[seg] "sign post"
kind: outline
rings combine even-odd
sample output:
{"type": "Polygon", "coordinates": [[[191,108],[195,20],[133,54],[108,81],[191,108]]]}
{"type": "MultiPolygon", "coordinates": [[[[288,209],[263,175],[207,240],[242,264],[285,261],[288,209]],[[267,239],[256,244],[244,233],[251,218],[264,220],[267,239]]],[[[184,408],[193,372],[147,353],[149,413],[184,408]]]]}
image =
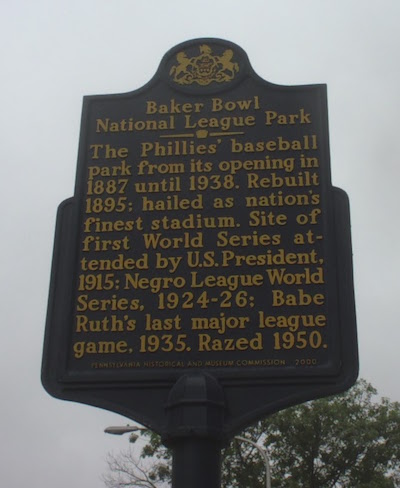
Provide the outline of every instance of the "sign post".
{"type": "Polygon", "coordinates": [[[49,393],[57,397],[99,406],[125,415],[160,433],[165,441],[177,446],[178,459],[190,455],[190,444],[200,439],[204,455],[213,456],[209,440],[220,443],[261,417],[300,402],[342,391],[354,384],[358,371],[348,199],[345,193],[331,185],[326,85],[282,86],[269,83],[254,73],[242,48],[220,39],[198,39],[176,46],[165,55],[153,80],[137,91],[116,95],[89,96],[84,99],[75,192],[74,197],[59,205],[41,380],[49,393]]]}

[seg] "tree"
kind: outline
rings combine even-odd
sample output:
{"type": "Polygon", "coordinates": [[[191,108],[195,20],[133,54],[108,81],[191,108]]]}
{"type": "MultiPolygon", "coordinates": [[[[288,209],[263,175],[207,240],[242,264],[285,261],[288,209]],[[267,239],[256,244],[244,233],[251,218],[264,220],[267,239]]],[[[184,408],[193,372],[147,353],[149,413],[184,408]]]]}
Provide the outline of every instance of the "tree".
{"type": "MultiPolygon", "coordinates": [[[[366,382],[361,380],[346,393],[305,403],[282,411],[246,429],[242,436],[265,447],[271,460],[272,486],[283,488],[400,488],[400,404],[386,399],[375,400],[376,390],[366,382]]],[[[108,488],[137,487],[156,488],[171,480],[170,452],[162,445],[158,436],[149,433],[149,441],[142,450],[139,461],[130,458],[130,463],[138,469],[143,469],[140,463],[151,463],[142,473],[136,471],[141,479],[130,477],[127,469],[121,469],[121,465],[109,462],[108,488]],[[146,479],[149,484],[143,484],[146,479]]],[[[251,444],[234,440],[225,451],[222,475],[224,488],[264,488],[265,468],[259,452],[251,444]]],[[[121,461],[122,457],[114,456],[114,460],[121,461]]]]}
{"type": "MultiPolygon", "coordinates": [[[[365,381],[359,381],[353,388],[343,394],[313,401],[282,411],[260,422],[245,432],[244,436],[263,444],[268,451],[272,460],[273,485],[285,488],[295,488],[302,486],[309,488],[332,488],[336,487],[363,488],[390,488],[398,486],[400,479],[400,404],[382,398],[378,403],[372,400],[377,391],[365,381]]],[[[235,442],[227,454],[234,460],[229,471],[224,471],[226,486],[263,486],[262,479],[258,472],[259,462],[255,461],[253,450],[243,444],[239,445],[235,442]],[[256,472],[250,469],[246,466],[248,460],[258,467],[256,472]],[[257,475],[257,480],[253,478],[251,485],[246,480],[246,476],[257,475]],[[246,467],[243,471],[243,463],[246,467]]]]}
{"type": "Polygon", "coordinates": [[[108,467],[108,471],[103,477],[103,481],[108,488],[125,488],[129,487],[160,488],[169,484],[171,479],[172,470],[171,463],[172,465],[171,452],[161,442],[161,437],[150,431],[144,431],[142,437],[146,437],[150,440],[142,449],[139,458],[135,457],[133,450],[129,449],[121,452],[117,454],[109,453],[106,460],[108,467]]]}

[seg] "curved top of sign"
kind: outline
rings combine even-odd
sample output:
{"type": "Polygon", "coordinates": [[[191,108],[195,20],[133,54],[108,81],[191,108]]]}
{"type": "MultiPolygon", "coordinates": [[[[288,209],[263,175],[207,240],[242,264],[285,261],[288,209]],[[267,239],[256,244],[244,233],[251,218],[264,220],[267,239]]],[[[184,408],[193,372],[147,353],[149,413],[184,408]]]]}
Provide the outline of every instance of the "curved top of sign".
{"type": "MultiPolygon", "coordinates": [[[[147,90],[152,85],[161,80],[178,92],[194,95],[206,96],[232,89],[239,84],[249,75],[266,85],[279,89],[292,89],[296,86],[276,84],[262,78],[252,67],[247,54],[239,45],[223,39],[213,38],[197,38],[179,44],[170,49],[163,57],[155,75],[143,86],[132,92],[147,90]]],[[[302,88],[309,86],[314,88],[318,86],[327,86],[324,84],[315,84],[311,85],[301,85],[302,88]]]]}

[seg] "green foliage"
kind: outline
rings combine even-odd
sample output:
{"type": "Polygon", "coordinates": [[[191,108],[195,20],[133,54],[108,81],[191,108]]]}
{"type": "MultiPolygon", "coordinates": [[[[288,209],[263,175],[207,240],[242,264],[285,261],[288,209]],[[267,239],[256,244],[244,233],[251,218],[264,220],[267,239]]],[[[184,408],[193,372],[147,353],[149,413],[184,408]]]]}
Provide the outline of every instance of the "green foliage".
{"type": "Polygon", "coordinates": [[[153,462],[152,469],[152,475],[154,479],[163,482],[167,482],[171,480],[172,473],[171,460],[172,456],[171,451],[162,444],[160,436],[148,430],[146,434],[149,438],[149,443],[142,450],[141,456],[143,459],[148,458],[152,458],[153,462]]]}
{"type": "MultiPolygon", "coordinates": [[[[376,390],[362,379],[346,393],[305,403],[282,411],[246,429],[242,436],[262,447],[269,454],[273,487],[288,488],[400,488],[400,404],[386,399],[375,401],[376,390]]],[[[260,452],[248,442],[233,440],[225,451],[222,475],[224,488],[265,488],[265,465],[260,452]]],[[[171,474],[170,452],[162,444],[157,435],[148,432],[149,442],[142,450],[141,460],[151,461],[148,470],[148,478],[151,484],[106,484],[110,488],[117,488],[123,486],[140,486],[159,487],[170,480],[171,474]]]]}
{"type": "MultiPolygon", "coordinates": [[[[373,398],[376,392],[372,386],[361,380],[351,389],[343,394],[313,401],[281,411],[247,430],[243,436],[264,446],[271,460],[272,486],[278,486],[282,488],[332,488],[336,487],[351,488],[393,488],[398,486],[400,465],[400,405],[383,398],[380,402],[374,402],[373,398]]],[[[254,458],[256,449],[244,443],[235,443],[227,450],[224,473],[225,486],[261,488],[266,485],[260,471],[261,461],[254,458]],[[250,471],[248,465],[252,465],[257,478],[247,481],[241,474],[250,471]]]]}

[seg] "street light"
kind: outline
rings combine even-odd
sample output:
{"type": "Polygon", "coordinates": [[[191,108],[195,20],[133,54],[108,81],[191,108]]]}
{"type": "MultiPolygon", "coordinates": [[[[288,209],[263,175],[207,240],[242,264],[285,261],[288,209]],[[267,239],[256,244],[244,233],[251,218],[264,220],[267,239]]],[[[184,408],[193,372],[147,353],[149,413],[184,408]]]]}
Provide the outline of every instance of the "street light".
{"type": "Polygon", "coordinates": [[[266,488],[271,488],[270,462],[269,457],[265,449],[264,449],[259,445],[251,440],[248,439],[240,436],[235,436],[235,439],[240,441],[242,442],[246,442],[250,444],[258,450],[262,457],[265,465],[266,477],[266,488]]]}
{"type": "Polygon", "coordinates": [[[139,436],[133,432],[141,431],[142,432],[149,430],[148,429],[136,426],[132,426],[128,425],[126,426],[111,426],[104,429],[104,432],[109,434],[118,435],[122,435],[126,433],[132,433],[129,437],[129,442],[131,443],[135,443],[139,436]]]}
{"type": "Polygon", "coordinates": [[[104,432],[109,434],[118,435],[122,435],[126,433],[129,433],[137,431],[142,431],[147,430],[147,429],[136,426],[132,426],[128,425],[126,426],[111,426],[104,429],[104,432]]]}

